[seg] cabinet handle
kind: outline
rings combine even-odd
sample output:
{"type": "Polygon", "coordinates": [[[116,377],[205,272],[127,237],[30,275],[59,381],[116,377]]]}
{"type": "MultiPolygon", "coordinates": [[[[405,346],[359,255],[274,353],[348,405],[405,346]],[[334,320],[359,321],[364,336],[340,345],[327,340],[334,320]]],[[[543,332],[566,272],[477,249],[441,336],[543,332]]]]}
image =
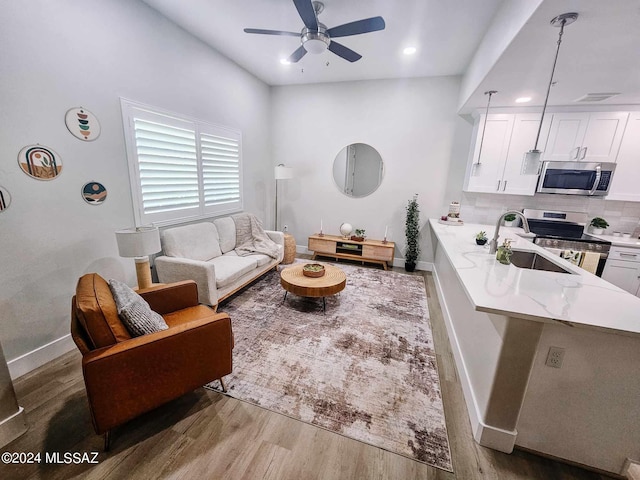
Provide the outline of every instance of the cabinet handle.
{"type": "Polygon", "coordinates": [[[620,252],[619,255],[622,256],[637,257],[637,254],[628,253],[622,252],[620,252]]]}
{"type": "Polygon", "coordinates": [[[499,191],[500,190],[500,186],[501,182],[502,181],[498,180],[496,191],[499,191]]]}
{"type": "Polygon", "coordinates": [[[575,147],[575,154],[573,154],[572,153],[571,158],[577,161],[580,150],[580,147],[575,147]]]}
{"type": "Polygon", "coordinates": [[[587,151],[587,147],[584,147],[582,150],[582,154],[580,158],[580,160],[581,160],[585,159],[587,151]]]}
{"type": "Polygon", "coordinates": [[[503,191],[502,189],[503,193],[505,190],[506,192],[507,180],[505,180],[503,186],[503,191]]]}

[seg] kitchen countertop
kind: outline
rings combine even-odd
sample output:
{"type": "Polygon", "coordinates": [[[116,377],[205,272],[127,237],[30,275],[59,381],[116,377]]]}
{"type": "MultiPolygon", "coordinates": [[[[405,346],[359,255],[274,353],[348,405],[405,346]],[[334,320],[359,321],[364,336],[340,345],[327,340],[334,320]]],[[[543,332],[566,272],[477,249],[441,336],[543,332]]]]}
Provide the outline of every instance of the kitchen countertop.
{"type": "MultiPolygon", "coordinates": [[[[475,242],[475,235],[483,229],[491,239],[496,225],[468,224],[457,226],[441,224],[437,219],[430,219],[430,225],[472,304],[479,311],[543,322],[560,323],[572,326],[593,328],[626,335],[640,335],[640,299],[538,246],[519,235],[525,233],[522,228],[501,227],[499,245],[506,238],[512,238],[512,247],[516,250],[533,251],[568,270],[571,274],[526,269],[498,263],[494,254],[490,255],[488,245],[478,246],[475,242]]],[[[634,240],[611,237],[620,240],[634,240]]]]}
{"type": "Polygon", "coordinates": [[[589,232],[585,232],[592,236],[606,241],[610,241],[613,246],[626,247],[636,248],[640,248],[640,239],[631,237],[632,238],[625,238],[620,236],[606,235],[607,234],[597,235],[589,232]]]}

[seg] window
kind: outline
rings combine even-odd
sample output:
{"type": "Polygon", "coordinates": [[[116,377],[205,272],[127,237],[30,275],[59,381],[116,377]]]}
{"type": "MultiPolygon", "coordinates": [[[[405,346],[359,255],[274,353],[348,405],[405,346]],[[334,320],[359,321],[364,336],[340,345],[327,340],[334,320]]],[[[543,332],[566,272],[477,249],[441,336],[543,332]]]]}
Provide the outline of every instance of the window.
{"type": "Polygon", "coordinates": [[[215,125],[121,99],[123,119],[136,226],[148,224],[164,225],[242,211],[241,131],[215,125]]]}

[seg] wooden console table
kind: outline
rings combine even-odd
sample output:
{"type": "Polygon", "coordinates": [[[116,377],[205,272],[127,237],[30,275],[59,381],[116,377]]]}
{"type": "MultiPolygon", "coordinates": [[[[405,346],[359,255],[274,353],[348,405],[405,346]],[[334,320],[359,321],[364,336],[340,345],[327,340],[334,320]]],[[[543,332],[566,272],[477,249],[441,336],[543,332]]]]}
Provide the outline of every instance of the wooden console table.
{"type": "Polygon", "coordinates": [[[360,242],[347,239],[341,236],[329,235],[313,235],[308,238],[308,249],[314,252],[313,259],[318,256],[331,257],[337,259],[341,258],[371,263],[381,264],[386,271],[392,263],[394,258],[395,244],[391,242],[384,243],[379,240],[365,240],[360,242]]]}

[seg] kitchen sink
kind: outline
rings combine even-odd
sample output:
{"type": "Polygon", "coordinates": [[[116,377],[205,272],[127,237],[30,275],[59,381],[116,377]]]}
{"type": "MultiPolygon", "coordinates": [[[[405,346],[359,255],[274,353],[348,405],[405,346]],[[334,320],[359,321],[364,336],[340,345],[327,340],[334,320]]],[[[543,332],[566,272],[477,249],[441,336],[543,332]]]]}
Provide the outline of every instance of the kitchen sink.
{"type": "Polygon", "coordinates": [[[515,250],[514,249],[511,258],[511,262],[515,267],[537,270],[571,274],[571,272],[540,255],[534,252],[515,250]]]}

